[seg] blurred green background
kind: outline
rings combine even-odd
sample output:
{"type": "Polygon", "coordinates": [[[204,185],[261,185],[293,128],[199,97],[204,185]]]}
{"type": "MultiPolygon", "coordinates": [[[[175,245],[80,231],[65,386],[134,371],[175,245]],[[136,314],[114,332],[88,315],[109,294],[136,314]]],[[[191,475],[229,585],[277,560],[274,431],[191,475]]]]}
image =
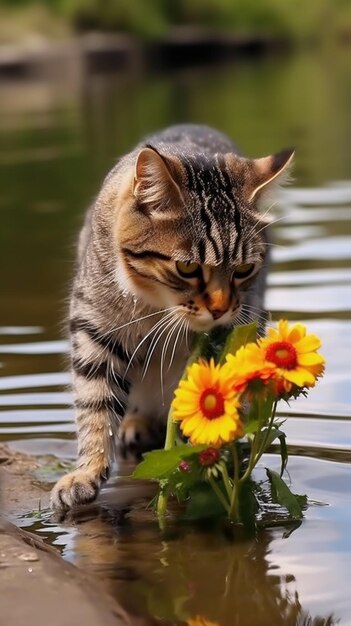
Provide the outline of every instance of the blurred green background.
{"type": "Polygon", "coordinates": [[[291,42],[297,43],[320,40],[326,37],[351,38],[351,0],[35,0],[0,0],[0,41],[6,41],[21,35],[27,29],[52,36],[75,31],[84,31],[94,29],[108,31],[113,30],[137,35],[143,38],[155,38],[165,36],[173,27],[192,26],[244,35],[262,35],[279,38],[291,42]]]}

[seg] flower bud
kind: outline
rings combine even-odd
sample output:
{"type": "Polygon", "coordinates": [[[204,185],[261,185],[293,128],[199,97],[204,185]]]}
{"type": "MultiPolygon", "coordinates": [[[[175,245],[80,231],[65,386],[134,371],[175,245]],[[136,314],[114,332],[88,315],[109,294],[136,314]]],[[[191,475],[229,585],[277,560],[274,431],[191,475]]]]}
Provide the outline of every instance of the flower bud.
{"type": "Polygon", "coordinates": [[[183,472],[187,472],[190,471],[190,465],[186,460],[181,460],[178,466],[178,469],[183,472]]]}
{"type": "Polygon", "coordinates": [[[219,451],[215,448],[207,448],[198,454],[198,458],[201,465],[205,467],[211,466],[215,464],[218,460],[220,455],[219,451]]]}

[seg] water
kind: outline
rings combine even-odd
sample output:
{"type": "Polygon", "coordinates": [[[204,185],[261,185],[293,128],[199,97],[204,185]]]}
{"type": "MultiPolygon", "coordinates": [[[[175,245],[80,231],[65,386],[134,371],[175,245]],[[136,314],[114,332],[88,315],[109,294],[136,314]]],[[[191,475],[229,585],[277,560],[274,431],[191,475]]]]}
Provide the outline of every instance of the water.
{"type": "MultiPolygon", "coordinates": [[[[336,623],[351,624],[350,574],[351,404],[349,355],[351,351],[351,123],[351,57],[347,48],[284,57],[246,60],[222,67],[193,68],[160,74],[103,74],[1,83],[0,114],[1,301],[0,320],[0,439],[22,450],[37,454],[54,453],[63,461],[75,458],[74,429],[66,369],[67,345],[63,324],[67,291],[72,271],[73,245],[84,207],[88,205],[116,157],[135,143],[143,134],[172,123],[188,120],[208,123],[234,136],[248,155],[259,156],[296,144],[295,184],[284,193],[275,214],[273,259],[267,292],[267,306],[275,319],[282,316],[307,323],[310,331],[320,334],[327,363],[326,377],[309,396],[280,409],[288,417],[285,428],[290,446],[289,470],[294,492],[308,494],[311,502],[302,525],[290,534],[282,527],[260,533],[259,539],[233,538],[213,529],[171,526],[165,535],[160,534],[150,513],[137,508],[128,516],[89,512],[89,520],[57,526],[44,514],[42,521],[19,520],[60,547],[65,557],[97,575],[129,613],[145,624],[169,623],[199,626],[213,622],[225,626],[336,623]]],[[[120,510],[136,496],[136,488],[122,481],[118,494],[120,510]]],[[[271,454],[263,463],[275,468],[279,458],[271,454]]]]}

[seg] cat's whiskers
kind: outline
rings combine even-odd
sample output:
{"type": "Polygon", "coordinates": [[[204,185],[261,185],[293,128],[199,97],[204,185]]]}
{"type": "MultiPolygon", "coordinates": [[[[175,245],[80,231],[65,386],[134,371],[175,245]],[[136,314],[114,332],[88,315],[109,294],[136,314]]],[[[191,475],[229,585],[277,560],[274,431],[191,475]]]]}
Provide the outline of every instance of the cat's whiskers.
{"type": "MultiPolygon", "coordinates": [[[[263,221],[262,219],[266,213],[262,217],[257,220],[256,223],[248,228],[244,228],[242,236],[248,240],[255,237],[267,228],[272,226],[276,223],[286,219],[285,215],[277,217],[276,219],[267,221],[263,221]],[[260,227],[257,231],[257,227],[260,227]]],[[[267,243],[263,241],[260,243],[264,244],[267,243]]]]}
{"type": "Polygon", "coordinates": [[[177,318],[174,325],[168,332],[162,348],[160,364],[160,381],[161,385],[162,401],[164,401],[164,386],[163,371],[165,358],[171,338],[179,326],[181,327],[183,324],[185,315],[183,314],[182,316],[177,318]]]}
{"type": "Polygon", "coordinates": [[[257,307],[249,303],[247,303],[243,302],[241,305],[242,308],[244,308],[254,311],[252,312],[257,312],[261,314],[265,313],[264,312],[262,309],[262,307],[257,307]]]}
{"type": "Polygon", "coordinates": [[[248,314],[243,311],[240,311],[238,315],[235,319],[234,322],[234,326],[237,325],[246,324],[252,321],[249,316],[248,314]]]}
{"type": "Polygon", "coordinates": [[[146,315],[136,319],[133,319],[126,323],[113,329],[109,332],[114,333],[133,324],[140,322],[153,316],[160,315],[166,312],[173,311],[177,310],[179,307],[178,305],[174,305],[174,306],[159,310],[146,315]]]}
{"type": "Polygon", "coordinates": [[[177,319],[174,315],[170,320],[167,320],[167,323],[157,329],[157,332],[153,338],[151,342],[146,355],[143,369],[143,373],[142,380],[144,379],[146,375],[151,361],[152,355],[153,355],[158,344],[163,334],[171,327],[177,319]]]}
{"type": "Polygon", "coordinates": [[[266,325],[269,326],[269,320],[267,319],[267,315],[262,312],[262,309],[259,308],[249,304],[242,304],[241,306],[241,310],[246,313],[249,317],[250,318],[249,322],[255,321],[256,320],[260,321],[266,325]]]}
{"type": "Polygon", "coordinates": [[[284,216],[280,216],[280,217],[268,223],[264,224],[259,230],[254,232],[254,233],[256,236],[262,232],[264,230],[269,227],[273,226],[273,225],[286,219],[286,218],[285,214],[284,216]]]}
{"type": "Polygon", "coordinates": [[[185,337],[186,347],[188,351],[190,350],[189,345],[189,340],[188,342],[189,336],[189,322],[186,318],[185,321],[185,337]]]}
{"type": "Polygon", "coordinates": [[[272,242],[262,242],[262,245],[265,247],[270,247],[285,248],[288,246],[280,244],[279,244],[272,242]]]}
{"type": "MultiPolygon", "coordinates": [[[[255,234],[256,234],[256,227],[261,224],[268,213],[277,205],[277,201],[275,201],[268,207],[264,213],[259,215],[257,220],[254,225],[247,228],[244,227],[243,234],[243,235],[249,239],[251,237],[255,234]]],[[[265,222],[267,226],[273,223],[270,220],[265,222]]]]}
{"type": "MultiPolygon", "coordinates": [[[[125,377],[131,365],[135,355],[140,348],[152,333],[156,331],[159,327],[159,326],[164,324],[169,318],[173,316],[174,312],[172,311],[166,315],[156,322],[149,331],[140,341],[137,345],[133,352],[131,357],[128,363],[124,376],[125,377]]],[[[173,306],[172,309],[174,308],[173,306]]]]}
{"type": "MultiPolygon", "coordinates": [[[[181,324],[178,329],[177,337],[175,338],[174,347],[177,345],[178,338],[182,337],[181,338],[181,341],[183,341],[186,330],[188,327],[189,323],[185,316],[180,320],[181,324]]],[[[171,379],[169,384],[165,389],[168,391],[173,388],[174,388],[174,381],[175,380],[171,379]]],[[[171,365],[171,361],[167,369],[167,373],[169,370],[171,365]]]]}
{"type": "Polygon", "coordinates": [[[275,201],[271,203],[263,214],[260,214],[259,218],[256,224],[262,221],[275,206],[277,206],[278,202],[276,199],[275,201]]]}
{"type": "Polygon", "coordinates": [[[169,363],[167,370],[167,372],[170,370],[173,362],[176,350],[177,345],[184,323],[186,324],[190,324],[189,323],[185,316],[183,320],[181,321],[183,322],[181,326],[180,326],[177,334],[175,338],[173,346],[172,351],[170,358],[169,363]]]}
{"type": "Polygon", "coordinates": [[[248,324],[246,323],[251,323],[256,320],[261,323],[263,328],[270,328],[274,326],[272,324],[265,314],[259,313],[260,309],[251,305],[242,305],[242,312],[245,317],[243,323],[248,324]]]}

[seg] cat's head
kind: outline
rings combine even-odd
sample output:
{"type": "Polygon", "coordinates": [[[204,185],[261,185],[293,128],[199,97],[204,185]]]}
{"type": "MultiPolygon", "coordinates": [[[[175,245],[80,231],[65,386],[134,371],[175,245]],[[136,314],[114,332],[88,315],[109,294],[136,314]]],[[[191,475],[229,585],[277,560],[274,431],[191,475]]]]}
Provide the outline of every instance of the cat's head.
{"type": "Polygon", "coordinates": [[[137,156],[133,171],[119,214],[116,237],[119,250],[119,279],[123,287],[158,310],[177,306],[177,314],[187,320],[192,330],[207,330],[217,325],[231,325],[239,316],[243,295],[254,283],[265,261],[267,220],[261,207],[284,176],[292,159],[293,151],[288,150],[260,159],[248,159],[229,154],[209,156],[204,154],[190,156],[164,154],[150,146],[141,150],[137,156]]]}

